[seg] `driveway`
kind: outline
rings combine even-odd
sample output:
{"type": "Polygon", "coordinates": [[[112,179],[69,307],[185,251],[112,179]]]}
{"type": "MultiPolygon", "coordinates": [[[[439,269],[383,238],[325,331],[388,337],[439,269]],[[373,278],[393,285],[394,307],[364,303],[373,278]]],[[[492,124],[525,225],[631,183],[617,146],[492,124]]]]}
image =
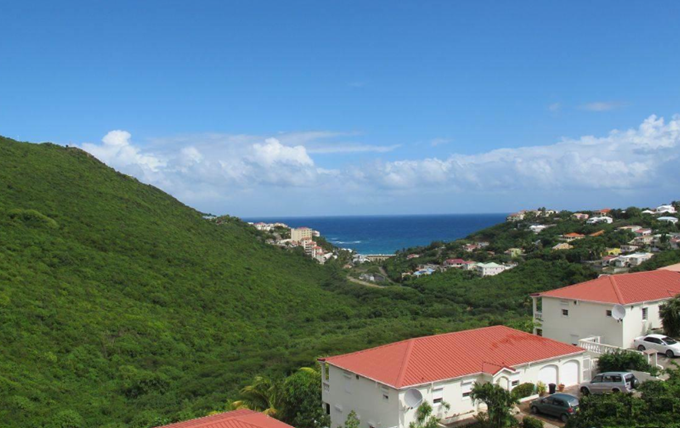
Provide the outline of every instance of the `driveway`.
{"type": "Polygon", "coordinates": [[[544,428],[553,428],[557,427],[561,428],[566,425],[559,420],[550,416],[540,414],[536,415],[531,414],[530,407],[530,402],[526,402],[519,405],[520,414],[517,415],[517,419],[520,421],[526,416],[531,416],[536,418],[544,422],[544,428]]]}

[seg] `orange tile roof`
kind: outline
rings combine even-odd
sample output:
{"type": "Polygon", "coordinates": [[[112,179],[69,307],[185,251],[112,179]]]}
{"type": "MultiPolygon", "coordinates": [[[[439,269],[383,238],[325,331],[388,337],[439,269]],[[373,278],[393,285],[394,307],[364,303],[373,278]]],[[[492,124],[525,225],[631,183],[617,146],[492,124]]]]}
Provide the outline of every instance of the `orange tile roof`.
{"type": "Polygon", "coordinates": [[[600,230],[600,231],[595,232],[589,235],[589,236],[594,237],[600,236],[604,234],[605,232],[604,230],[600,230]]]}
{"type": "Polygon", "coordinates": [[[672,265],[671,265],[660,268],[660,270],[666,270],[671,271],[680,272],[680,263],[672,265]]]}
{"type": "Polygon", "coordinates": [[[573,233],[569,233],[562,236],[566,237],[584,237],[584,235],[579,233],[571,232],[573,233]]]}
{"type": "Polygon", "coordinates": [[[244,409],[227,412],[190,420],[162,426],[156,428],[252,428],[292,428],[291,426],[277,420],[262,413],[244,409]]]}
{"type": "Polygon", "coordinates": [[[503,326],[489,327],[411,339],[348,354],[331,357],[319,360],[398,389],[415,385],[480,373],[494,374],[504,367],[511,367],[535,361],[543,360],[570,354],[581,353],[584,349],[503,326]]]}
{"type": "Polygon", "coordinates": [[[680,294],[680,273],[668,270],[658,270],[654,271],[606,276],[562,288],[537,294],[539,296],[617,304],[628,304],[665,299],[680,294]]]}

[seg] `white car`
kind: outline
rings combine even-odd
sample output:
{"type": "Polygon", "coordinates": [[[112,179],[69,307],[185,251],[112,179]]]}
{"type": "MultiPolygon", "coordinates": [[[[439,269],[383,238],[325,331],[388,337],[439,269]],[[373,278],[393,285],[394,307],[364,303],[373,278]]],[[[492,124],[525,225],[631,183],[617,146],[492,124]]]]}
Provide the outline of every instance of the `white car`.
{"type": "Polygon", "coordinates": [[[659,334],[649,334],[649,335],[637,337],[634,341],[634,345],[638,350],[643,351],[649,349],[653,349],[660,353],[664,353],[668,358],[672,358],[676,356],[680,356],[680,343],[670,337],[659,334]]]}

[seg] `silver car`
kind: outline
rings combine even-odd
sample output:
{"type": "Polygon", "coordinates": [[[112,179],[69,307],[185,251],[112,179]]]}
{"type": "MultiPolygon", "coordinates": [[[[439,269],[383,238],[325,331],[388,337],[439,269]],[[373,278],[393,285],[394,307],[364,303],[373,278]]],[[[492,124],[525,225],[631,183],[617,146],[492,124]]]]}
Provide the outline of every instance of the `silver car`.
{"type": "Polygon", "coordinates": [[[680,356],[680,343],[670,337],[659,334],[649,334],[649,335],[637,337],[634,341],[634,346],[640,351],[644,351],[648,349],[656,350],[657,352],[665,354],[668,358],[672,358],[676,356],[680,356]]]}
{"type": "Polygon", "coordinates": [[[605,372],[595,376],[590,382],[582,383],[580,387],[580,390],[583,395],[587,395],[591,393],[595,394],[624,392],[625,393],[631,392],[639,386],[639,381],[631,372],[605,372]]]}

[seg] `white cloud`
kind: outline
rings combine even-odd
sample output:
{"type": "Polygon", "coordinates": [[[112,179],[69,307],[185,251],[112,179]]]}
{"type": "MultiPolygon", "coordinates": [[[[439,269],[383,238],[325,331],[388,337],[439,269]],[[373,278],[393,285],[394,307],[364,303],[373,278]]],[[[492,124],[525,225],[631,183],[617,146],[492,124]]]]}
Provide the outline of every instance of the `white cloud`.
{"type": "MultiPolygon", "coordinates": [[[[234,212],[234,203],[241,209],[243,204],[260,209],[273,209],[286,202],[289,210],[301,209],[295,214],[305,214],[300,204],[317,205],[316,201],[324,200],[334,206],[350,206],[358,201],[378,201],[382,204],[434,195],[437,202],[477,198],[484,204],[484,195],[496,192],[524,197],[540,192],[551,194],[574,192],[588,197],[611,192],[642,193],[667,189],[670,197],[680,185],[680,116],[667,121],[651,115],[638,128],[621,131],[615,130],[602,137],[586,136],[574,139],[565,138],[556,143],[539,146],[499,149],[471,155],[453,154],[445,158],[404,159],[390,162],[379,161],[345,167],[321,168],[313,157],[323,153],[382,152],[392,150],[398,146],[375,146],[356,143],[327,143],[318,140],[348,135],[321,131],[306,133],[282,133],[272,137],[241,135],[206,134],[159,139],[144,148],[133,143],[131,136],[127,131],[111,131],[97,144],[85,143],[81,147],[109,165],[169,192],[180,199],[199,208],[209,205],[221,207],[220,212],[234,212]]],[[[330,205],[318,204],[329,213],[338,211],[330,205]]]]}
{"type": "Polygon", "coordinates": [[[613,101],[599,101],[597,102],[593,102],[584,104],[579,107],[580,109],[589,111],[598,112],[608,111],[619,108],[623,107],[627,104],[621,102],[613,101]]]}
{"type": "Polygon", "coordinates": [[[387,188],[405,188],[416,189],[434,186],[445,189],[457,189],[461,191],[481,191],[547,189],[639,189],[644,186],[657,185],[680,179],[680,173],[668,178],[665,172],[680,160],[680,118],[676,117],[666,124],[662,118],[651,116],[637,128],[626,131],[612,131],[608,136],[602,137],[585,136],[578,139],[565,139],[553,145],[500,149],[473,155],[455,154],[444,160],[434,158],[381,163],[374,165],[363,179],[379,183],[387,188]]]}
{"type": "Polygon", "coordinates": [[[561,108],[561,103],[557,102],[548,105],[548,110],[552,112],[558,112],[561,108]]]}

